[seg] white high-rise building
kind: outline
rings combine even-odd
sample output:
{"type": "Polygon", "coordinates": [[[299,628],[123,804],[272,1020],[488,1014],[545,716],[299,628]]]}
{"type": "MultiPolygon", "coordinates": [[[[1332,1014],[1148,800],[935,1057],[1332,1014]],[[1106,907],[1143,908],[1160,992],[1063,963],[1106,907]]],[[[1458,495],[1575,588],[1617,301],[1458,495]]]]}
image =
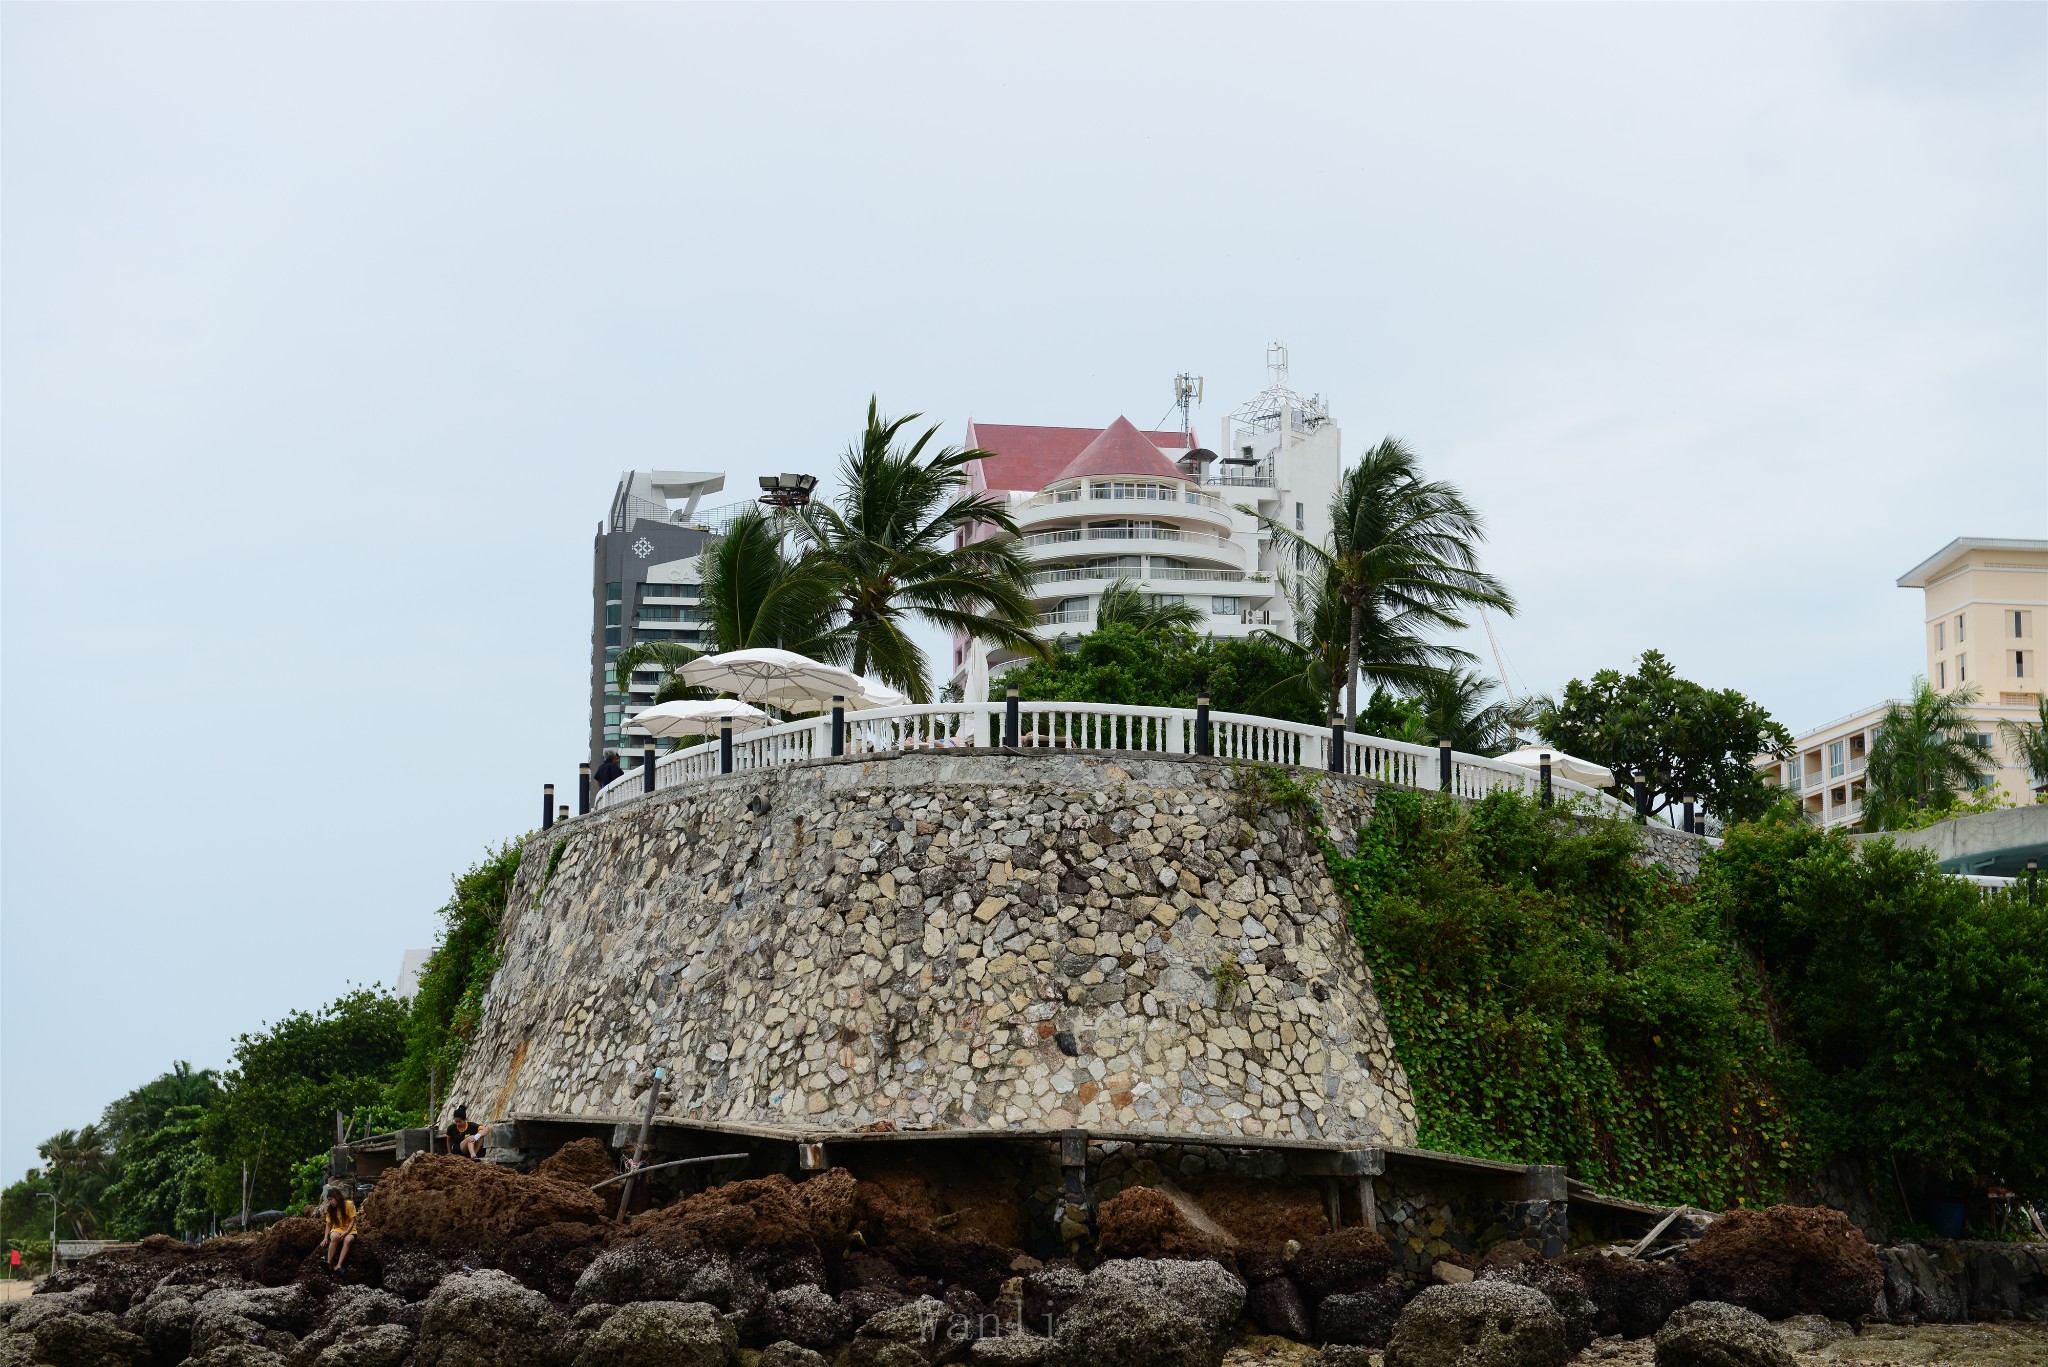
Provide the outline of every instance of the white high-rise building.
{"type": "MultiPolygon", "coordinates": [[[[992,453],[968,466],[971,490],[1003,494],[1034,569],[1033,583],[1041,637],[1051,641],[1089,632],[1102,591],[1121,577],[1156,598],[1193,604],[1205,613],[1214,636],[1245,636],[1261,631],[1294,634],[1294,616],[1284,582],[1296,567],[1286,549],[1240,507],[1253,507],[1319,543],[1329,534],[1327,509],[1340,475],[1340,432],[1320,397],[1304,398],[1288,387],[1286,349],[1277,345],[1268,351],[1269,387],[1224,418],[1216,449],[1201,447],[1190,424],[1178,431],[1142,431],[1121,416],[1105,428],[1008,425],[969,421],[965,445],[992,453]]],[[[956,635],[950,675],[967,700],[988,698],[992,679],[1017,658],[1015,652],[978,645],[956,635]]]]}

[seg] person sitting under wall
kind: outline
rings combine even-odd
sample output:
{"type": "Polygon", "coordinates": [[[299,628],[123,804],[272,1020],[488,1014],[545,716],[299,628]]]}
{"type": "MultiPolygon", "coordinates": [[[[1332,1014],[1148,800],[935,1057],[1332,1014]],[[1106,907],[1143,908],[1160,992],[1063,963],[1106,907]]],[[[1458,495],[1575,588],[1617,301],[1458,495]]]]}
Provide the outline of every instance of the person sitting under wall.
{"type": "Polygon", "coordinates": [[[450,1155],[481,1159],[484,1142],[484,1133],[481,1127],[468,1120],[465,1106],[459,1105],[454,1109],[452,1121],[445,1130],[450,1155]]]}

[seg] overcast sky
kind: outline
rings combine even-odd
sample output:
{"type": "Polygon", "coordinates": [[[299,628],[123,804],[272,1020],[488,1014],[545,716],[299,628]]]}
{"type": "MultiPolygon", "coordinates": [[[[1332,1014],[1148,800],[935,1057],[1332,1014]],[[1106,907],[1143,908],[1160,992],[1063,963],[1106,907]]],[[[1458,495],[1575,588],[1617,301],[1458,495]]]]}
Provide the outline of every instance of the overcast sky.
{"type": "Polygon", "coordinates": [[[406,947],[430,944],[451,873],[530,822],[542,781],[571,785],[585,734],[590,536],[624,467],[725,469],[736,495],[767,470],[828,470],[871,394],[941,422],[1155,423],[1179,369],[1207,376],[1200,430],[1263,385],[1266,344],[1290,345],[1295,387],[1327,396],[1349,454],[1398,433],[1488,514],[1488,561],[1523,602],[1498,632],[1517,685],[1541,691],[1656,646],[1693,678],[1750,692],[1798,729],[1899,691],[1919,664],[1918,599],[1892,580],[1956,535],[2048,536],[2048,9],[2039,5],[833,8],[8,5],[4,7],[4,936],[0,936],[0,1180],[33,1164],[35,1142],[181,1059],[221,1066],[237,1033],[395,972],[406,947]]]}

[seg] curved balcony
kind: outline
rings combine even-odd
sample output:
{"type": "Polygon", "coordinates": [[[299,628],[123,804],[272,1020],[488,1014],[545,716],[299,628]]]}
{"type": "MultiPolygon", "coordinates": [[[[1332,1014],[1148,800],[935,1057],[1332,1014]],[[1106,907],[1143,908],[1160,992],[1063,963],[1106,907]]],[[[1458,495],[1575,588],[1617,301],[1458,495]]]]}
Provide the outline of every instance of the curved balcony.
{"type": "Polygon", "coordinates": [[[1156,585],[1161,592],[1181,592],[1191,587],[1197,592],[1218,591],[1256,599],[1270,597],[1278,586],[1267,576],[1250,577],[1242,571],[1173,566],[1155,566],[1149,569],[1102,567],[1059,568],[1036,571],[1031,576],[1032,591],[1040,598],[1097,592],[1119,578],[1143,585],[1156,585]]]}
{"type": "Polygon", "coordinates": [[[1141,517],[1150,515],[1192,519],[1227,530],[1235,528],[1229,500],[1186,486],[1103,483],[1087,487],[1049,491],[1035,495],[1014,506],[1013,513],[1021,531],[1083,517],[1141,517]]]}
{"type": "Polygon", "coordinates": [[[1152,550],[1219,563],[1241,569],[1247,566],[1246,545],[1230,537],[1212,533],[1167,527],[1140,528],[1078,527],[1027,534],[1017,539],[1033,559],[1152,550]]]}

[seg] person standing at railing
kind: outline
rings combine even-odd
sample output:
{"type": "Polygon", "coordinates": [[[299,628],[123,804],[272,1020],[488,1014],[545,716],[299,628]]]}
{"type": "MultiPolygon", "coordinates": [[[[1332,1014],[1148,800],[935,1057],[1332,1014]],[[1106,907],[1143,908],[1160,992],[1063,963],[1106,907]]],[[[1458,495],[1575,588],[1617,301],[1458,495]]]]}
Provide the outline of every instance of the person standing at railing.
{"type": "Polygon", "coordinates": [[[622,776],[623,770],[615,750],[607,750],[592,777],[595,790],[601,791],[606,785],[622,776]]]}

